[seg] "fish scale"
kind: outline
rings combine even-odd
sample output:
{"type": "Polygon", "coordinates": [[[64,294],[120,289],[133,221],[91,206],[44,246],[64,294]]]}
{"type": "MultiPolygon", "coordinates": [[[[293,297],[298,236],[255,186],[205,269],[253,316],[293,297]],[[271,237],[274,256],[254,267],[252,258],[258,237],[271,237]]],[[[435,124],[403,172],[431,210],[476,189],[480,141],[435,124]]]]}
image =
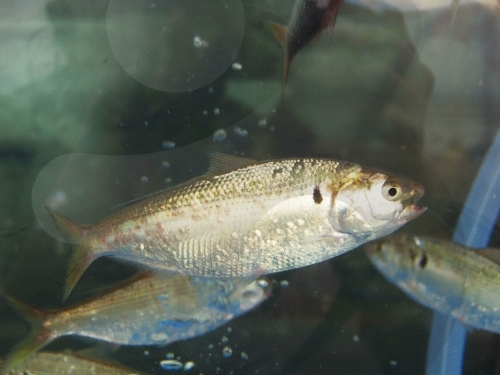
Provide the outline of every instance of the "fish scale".
{"type": "Polygon", "coordinates": [[[78,243],[69,266],[65,292],[66,297],[78,279],[91,262],[100,256],[112,256],[144,265],[151,268],[167,270],[191,276],[228,278],[237,277],[251,277],[308,265],[333,257],[360,245],[368,239],[394,230],[424,211],[413,204],[423,193],[421,185],[402,179],[393,179],[386,175],[365,169],[354,163],[324,159],[304,158],[257,162],[218,153],[213,158],[213,166],[208,174],[147,198],[108,217],[93,225],[79,225],[49,209],[58,227],[78,243]],[[340,201],[349,201],[348,196],[361,191],[364,196],[356,196],[356,200],[367,206],[372,198],[378,203],[381,217],[375,217],[379,212],[368,212],[363,208],[351,208],[349,215],[340,201]],[[382,184],[386,182],[397,184],[401,196],[394,200],[382,198],[382,184]],[[359,228],[352,231],[348,227],[359,222],[359,227],[370,228],[369,233],[360,237],[359,228]],[[303,222],[301,231],[289,229],[286,222],[303,222]],[[347,230],[339,230],[338,225],[344,225],[347,230]],[[317,194],[322,195],[322,199],[317,200],[317,194]]]}

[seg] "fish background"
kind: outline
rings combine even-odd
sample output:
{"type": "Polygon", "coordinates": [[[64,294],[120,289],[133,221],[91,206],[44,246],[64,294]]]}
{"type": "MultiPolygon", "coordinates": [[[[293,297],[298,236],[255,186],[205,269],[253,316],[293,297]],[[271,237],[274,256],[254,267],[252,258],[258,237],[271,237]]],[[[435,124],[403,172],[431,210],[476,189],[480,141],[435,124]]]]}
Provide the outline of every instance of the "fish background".
{"type": "MultiPolygon", "coordinates": [[[[473,179],[498,128],[500,112],[500,20],[477,4],[459,8],[452,28],[452,9],[402,11],[346,2],[341,7],[333,35],[326,32],[299,52],[292,62],[289,79],[282,98],[282,50],[262,24],[266,19],[287,24],[293,4],[290,0],[198,1],[186,6],[184,1],[52,0],[4,0],[0,5],[0,103],[0,290],[39,308],[60,308],[66,261],[71,247],[48,236],[42,206],[48,202],[79,222],[92,222],[118,209],[122,204],[202,174],[208,166],[208,152],[220,151],[260,160],[296,156],[328,157],[353,161],[406,176],[423,184],[427,190],[423,201],[429,211],[402,229],[409,232],[450,238],[473,179]],[[105,164],[105,155],[117,155],[112,164],[105,164]],[[98,156],[74,156],[79,152],[98,156]]],[[[101,346],[109,356],[127,365],[154,375],[168,373],[158,365],[168,353],[196,364],[189,374],[423,374],[432,312],[416,304],[380,276],[359,249],[324,263],[274,275],[274,295],[253,311],[208,334],[162,348],[101,346]]],[[[500,374],[500,336],[485,332],[469,331],[464,361],[463,374],[500,374]]],[[[136,272],[134,267],[107,259],[98,259],[83,276],[67,303],[79,301],[136,272]]],[[[5,354],[30,328],[3,302],[0,306],[0,354],[5,354]]],[[[66,337],[51,343],[48,350],[81,349],[95,341],[66,337]]],[[[498,224],[490,243],[499,246],[498,224]]]]}

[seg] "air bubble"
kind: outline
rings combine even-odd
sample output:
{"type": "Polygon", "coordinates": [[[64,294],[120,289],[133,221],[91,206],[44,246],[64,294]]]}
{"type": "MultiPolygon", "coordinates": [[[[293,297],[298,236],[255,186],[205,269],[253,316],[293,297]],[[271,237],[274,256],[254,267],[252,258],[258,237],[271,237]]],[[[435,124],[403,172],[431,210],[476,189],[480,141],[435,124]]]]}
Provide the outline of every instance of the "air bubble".
{"type": "Polygon", "coordinates": [[[201,38],[200,36],[196,35],[193,39],[193,44],[195,47],[196,48],[200,49],[204,49],[208,47],[209,45],[209,43],[201,38]]]}
{"type": "Polygon", "coordinates": [[[241,137],[246,137],[248,135],[248,131],[239,127],[235,127],[234,129],[234,133],[241,137]]]}
{"type": "Polygon", "coordinates": [[[192,361],[187,361],[189,362],[185,362],[184,367],[184,371],[188,371],[194,368],[195,367],[195,363],[192,361]]]}
{"type": "Polygon", "coordinates": [[[268,286],[268,282],[266,280],[262,279],[257,282],[257,283],[260,288],[267,288],[268,286]]]}
{"type": "Polygon", "coordinates": [[[162,143],[162,147],[165,149],[171,149],[175,148],[176,145],[175,142],[171,141],[163,141],[162,143]]]}
{"type": "Polygon", "coordinates": [[[170,352],[168,353],[167,353],[165,357],[168,359],[174,359],[175,356],[174,353],[170,352]]]}
{"type": "Polygon", "coordinates": [[[165,370],[179,370],[183,368],[183,363],[179,361],[175,360],[163,360],[161,361],[160,362],[160,366],[165,370]]]}
{"type": "Polygon", "coordinates": [[[213,141],[222,141],[226,139],[227,135],[226,131],[223,129],[219,129],[215,131],[213,135],[213,141]]]}
{"type": "Polygon", "coordinates": [[[225,358],[229,358],[231,357],[233,353],[232,349],[228,346],[225,346],[222,351],[224,359],[225,358]]]}

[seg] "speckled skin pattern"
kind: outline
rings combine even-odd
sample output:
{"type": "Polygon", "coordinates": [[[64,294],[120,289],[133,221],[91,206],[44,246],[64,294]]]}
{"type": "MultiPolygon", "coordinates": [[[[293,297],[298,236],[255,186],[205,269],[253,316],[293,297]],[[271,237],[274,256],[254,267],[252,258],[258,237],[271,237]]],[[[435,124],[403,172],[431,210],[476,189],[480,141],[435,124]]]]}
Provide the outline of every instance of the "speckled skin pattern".
{"type": "Polygon", "coordinates": [[[182,275],[175,275],[169,278],[162,276],[146,273],[126,286],[84,303],[59,311],[47,313],[44,318],[44,334],[51,340],[60,336],[72,334],[99,339],[114,343],[126,345],[165,345],[172,342],[189,338],[208,332],[254,307],[268,297],[269,291],[259,285],[258,281],[246,282],[238,279],[221,281],[186,277],[182,275]]]}
{"type": "MultiPolygon", "coordinates": [[[[208,175],[151,197],[112,215],[98,223],[83,227],[84,236],[79,251],[88,253],[89,264],[95,257],[109,255],[143,264],[149,267],[169,270],[193,276],[210,277],[246,277],[282,271],[319,262],[354,248],[371,239],[396,229],[410,219],[395,221],[388,219],[384,227],[362,235],[332,226],[332,216],[340,214],[335,206],[338,192],[347,185],[354,192],[367,192],[382,197],[381,192],[370,192],[374,177],[385,182],[388,176],[364,170],[357,164],[321,159],[288,159],[251,164],[226,173],[208,175]]],[[[403,195],[393,211],[399,213],[411,206],[424,190],[412,182],[398,181],[404,188],[403,195]]],[[[342,217],[343,221],[359,226],[358,218],[342,217]]],[[[370,227],[370,217],[363,219],[363,225],[370,227]]],[[[367,207],[374,212],[380,207],[367,207]]]]}
{"type": "Polygon", "coordinates": [[[32,355],[19,365],[9,371],[4,375],[142,375],[139,372],[123,366],[101,363],[89,359],[81,358],[76,355],[60,353],[43,352],[32,355]]]}
{"type": "Polygon", "coordinates": [[[500,333],[500,266],[496,261],[488,259],[484,254],[485,252],[500,254],[500,249],[476,250],[466,248],[447,240],[419,236],[405,235],[387,237],[366,246],[366,250],[372,262],[388,280],[399,286],[403,290],[413,299],[427,307],[445,314],[450,314],[468,326],[490,331],[500,333]]]}

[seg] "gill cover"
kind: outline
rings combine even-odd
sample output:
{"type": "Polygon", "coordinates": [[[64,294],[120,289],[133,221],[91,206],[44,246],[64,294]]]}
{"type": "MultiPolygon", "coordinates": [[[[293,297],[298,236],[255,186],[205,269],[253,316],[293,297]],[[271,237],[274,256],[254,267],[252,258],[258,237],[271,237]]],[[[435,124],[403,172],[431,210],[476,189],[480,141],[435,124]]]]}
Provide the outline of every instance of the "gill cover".
{"type": "Polygon", "coordinates": [[[330,218],[331,225],[338,231],[359,236],[374,233],[378,234],[394,230],[397,219],[403,209],[401,200],[403,193],[401,186],[398,183],[388,180],[386,175],[376,173],[371,176],[364,182],[350,182],[341,187],[337,194],[333,197],[330,218]]]}

